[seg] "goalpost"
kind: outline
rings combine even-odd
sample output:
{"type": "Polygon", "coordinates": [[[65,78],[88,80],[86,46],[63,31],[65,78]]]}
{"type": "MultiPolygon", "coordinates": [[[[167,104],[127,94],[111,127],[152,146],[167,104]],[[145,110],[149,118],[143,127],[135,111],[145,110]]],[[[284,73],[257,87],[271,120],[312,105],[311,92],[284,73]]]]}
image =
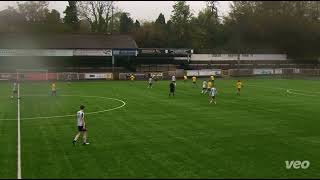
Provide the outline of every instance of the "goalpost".
{"type": "Polygon", "coordinates": [[[81,73],[73,72],[71,72],[49,73],[47,69],[16,69],[16,75],[15,79],[16,79],[20,81],[47,81],[51,80],[64,81],[76,81],[81,79],[82,78],[81,73]]]}
{"type": "Polygon", "coordinates": [[[69,82],[71,81],[80,80],[80,76],[79,73],[73,72],[65,72],[61,73],[57,73],[57,80],[69,81],[69,82]]]}
{"type": "Polygon", "coordinates": [[[19,81],[35,81],[37,80],[48,81],[48,70],[46,69],[16,69],[16,79],[19,81]]]}

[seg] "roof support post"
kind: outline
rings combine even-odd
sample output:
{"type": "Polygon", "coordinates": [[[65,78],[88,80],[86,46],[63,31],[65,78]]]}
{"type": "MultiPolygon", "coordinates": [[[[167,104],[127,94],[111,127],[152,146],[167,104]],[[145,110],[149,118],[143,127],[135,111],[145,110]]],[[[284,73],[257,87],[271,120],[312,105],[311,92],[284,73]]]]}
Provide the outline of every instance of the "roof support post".
{"type": "Polygon", "coordinates": [[[114,55],[112,55],[112,71],[114,74],[114,69],[115,59],[114,55]]]}

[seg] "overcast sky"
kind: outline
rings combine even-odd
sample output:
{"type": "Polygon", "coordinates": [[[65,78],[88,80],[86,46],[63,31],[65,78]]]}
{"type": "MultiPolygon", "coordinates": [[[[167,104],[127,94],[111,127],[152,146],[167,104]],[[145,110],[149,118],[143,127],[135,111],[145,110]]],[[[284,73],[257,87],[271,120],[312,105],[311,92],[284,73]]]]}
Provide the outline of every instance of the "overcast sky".
{"type": "MultiPolygon", "coordinates": [[[[163,13],[167,21],[170,17],[172,9],[173,10],[172,6],[174,3],[174,1],[117,1],[116,3],[117,7],[124,11],[129,13],[134,20],[138,19],[139,21],[146,20],[155,20],[161,12],[163,13]]],[[[204,8],[206,4],[205,1],[187,1],[187,3],[190,7],[194,15],[197,15],[200,10],[204,8]]],[[[62,17],[64,16],[63,12],[68,4],[68,1],[50,1],[49,8],[53,8],[59,11],[62,17]]],[[[230,9],[229,7],[231,1],[218,1],[218,7],[219,15],[224,15],[228,13],[230,9]]],[[[7,8],[8,4],[12,6],[16,5],[16,1],[0,1],[0,10],[7,8]]]]}

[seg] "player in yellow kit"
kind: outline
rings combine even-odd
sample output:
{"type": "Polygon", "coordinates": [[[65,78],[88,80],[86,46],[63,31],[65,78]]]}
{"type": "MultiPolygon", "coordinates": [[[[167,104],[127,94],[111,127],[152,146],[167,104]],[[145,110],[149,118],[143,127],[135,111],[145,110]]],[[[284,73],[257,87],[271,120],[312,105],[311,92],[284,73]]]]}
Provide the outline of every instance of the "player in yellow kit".
{"type": "Polygon", "coordinates": [[[236,84],[237,90],[237,95],[240,95],[240,93],[242,86],[243,86],[241,81],[239,79],[236,84]]]}
{"type": "Polygon", "coordinates": [[[211,82],[210,80],[207,84],[207,89],[206,93],[209,92],[210,92],[210,91],[213,86],[212,80],[211,82]]]}
{"type": "Polygon", "coordinates": [[[52,96],[56,96],[56,84],[54,83],[51,84],[51,89],[52,93],[51,94],[52,96]]]}
{"type": "Polygon", "coordinates": [[[214,83],[215,78],[214,75],[211,75],[210,78],[210,80],[214,83]]]}
{"type": "Polygon", "coordinates": [[[194,76],[192,78],[193,85],[193,89],[196,85],[197,88],[197,86],[196,82],[197,78],[198,77],[194,76]]]}
{"type": "Polygon", "coordinates": [[[134,82],[135,78],[135,77],[132,73],[130,77],[131,84],[134,82]]]}
{"type": "Polygon", "coordinates": [[[187,80],[187,77],[188,76],[184,75],[184,82],[183,80],[184,84],[187,80]]]}
{"type": "Polygon", "coordinates": [[[134,75],[131,75],[130,78],[131,81],[134,81],[135,77],[134,75]]]}

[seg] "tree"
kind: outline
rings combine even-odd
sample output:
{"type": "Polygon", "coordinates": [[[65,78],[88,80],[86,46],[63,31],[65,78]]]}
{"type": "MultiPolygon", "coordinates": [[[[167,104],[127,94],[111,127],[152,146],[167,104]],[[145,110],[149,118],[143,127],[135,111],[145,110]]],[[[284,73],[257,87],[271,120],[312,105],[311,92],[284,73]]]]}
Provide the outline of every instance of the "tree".
{"type": "Polygon", "coordinates": [[[192,16],[192,12],[191,14],[189,5],[186,4],[186,1],[176,1],[174,5],[173,6],[173,12],[172,10],[173,15],[171,15],[171,19],[174,24],[185,24],[189,22],[192,16]]]}
{"type": "Polygon", "coordinates": [[[105,32],[108,30],[109,22],[111,19],[112,12],[112,8],[114,8],[114,1],[79,1],[78,5],[79,13],[82,18],[84,18],[90,23],[92,32],[105,32]]]}
{"type": "Polygon", "coordinates": [[[234,1],[230,13],[226,20],[225,26],[231,37],[229,40],[230,44],[237,44],[237,48],[244,47],[252,49],[257,47],[260,49],[275,49],[282,52],[287,52],[289,56],[302,57],[311,57],[320,55],[319,47],[316,45],[319,40],[320,36],[319,30],[320,26],[319,19],[319,9],[317,10],[319,3],[314,5],[314,2],[306,1],[251,1],[234,1]]]}
{"type": "Polygon", "coordinates": [[[53,24],[63,23],[61,21],[60,14],[57,10],[53,9],[52,8],[51,12],[46,15],[46,23],[53,24]]]}
{"type": "Polygon", "coordinates": [[[224,43],[222,42],[221,41],[221,35],[218,29],[222,27],[221,26],[219,22],[218,17],[216,17],[214,12],[208,7],[199,12],[198,17],[193,18],[191,22],[192,26],[192,39],[193,47],[198,48],[206,49],[207,48],[213,48],[219,46],[219,44],[224,43]]]}
{"type": "Polygon", "coordinates": [[[19,32],[24,30],[26,25],[26,18],[19,13],[18,14],[17,10],[12,7],[8,7],[7,9],[0,11],[0,31],[3,32],[19,32]]]}
{"type": "Polygon", "coordinates": [[[165,18],[163,14],[161,12],[158,17],[155,22],[155,23],[160,24],[165,24],[166,22],[165,23],[165,18]]]}
{"type": "Polygon", "coordinates": [[[137,19],[135,22],[135,25],[134,25],[136,29],[140,28],[140,26],[141,26],[139,21],[137,19]]]}
{"type": "Polygon", "coordinates": [[[49,13],[49,9],[48,8],[49,2],[47,1],[27,1],[22,3],[18,2],[17,1],[18,8],[18,12],[25,17],[26,17],[27,21],[30,22],[34,23],[35,22],[43,22],[46,18],[47,14],[49,13]]]}
{"type": "Polygon", "coordinates": [[[26,21],[24,28],[23,26],[23,31],[26,32],[42,33],[55,32],[65,32],[65,28],[61,21],[60,14],[57,10],[51,10],[51,12],[48,8],[49,2],[47,1],[27,1],[25,2],[17,2],[17,10],[16,10],[21,16],[25,17],[26,21]]]}
{"type": "Polygon", "coordinates": [[[65,15],[64,19],[63,17],[63,22],[72,28],[73,31],[77,31],[79,29],[80,23],[78,17],[77,5],[77,1],[68,1],[69,5],[67,6],[65,11],[63,12],[65,15]]]}
{"type": "Polygon", "coordinates": [[[78,31],[81,32],[86,33],[91,32],[91,27],[89,22],[85,19],[81,20],[79,22],[79,27],[78,31]]]}
{"type": "Polygon", "coordinates": [[[168,33],[165,29],[159,28],[159,24],[152,22],[144,22],[142,26],[138,29],[137,29],[133,32],[133,36],[139,47],[150,48],[158,47],[159,48],[163,48],[168,47],[168,33]]]}
{"type": "Polygon", "coordinates": [[[119,26],[120,33],[127,33],[131,31],[134,26],[133,23],[134,25],[132,18],[129,17],[129,13],[122,13],[120,19],[120,28],[119,26]]]}
{"type": "Polygon", "coordinates": [[[219,2],[217,1],[206,1],[207,3],[207,7],[209,7],[211,11],[211,13],[216,17],[214,18],[218,18],[218,10],[216,4],[219,2]]]}
{"type": "Polygon", "coordinates": [[[191,45],[191,31],[190,22],[192,15],[189,5],[186,4],[186,1],[176,1],[174,5],[173,4],[173,9],[171,17],[171,21],[173,26],[170,26],[173,28],[169,30],[172,31],[175,36],[171,36],[171,43],[176,47],[190,47],[191,45]]]}
{"type": "Polygon", "coordinates": [[[113,14],[113,21],[109,21],[109,23],[107,31],[110,32],[119,33],[120,31],[120,22],[121,16],[123,12],[121,10],[117,9],[116,9],[113,14]]]}

